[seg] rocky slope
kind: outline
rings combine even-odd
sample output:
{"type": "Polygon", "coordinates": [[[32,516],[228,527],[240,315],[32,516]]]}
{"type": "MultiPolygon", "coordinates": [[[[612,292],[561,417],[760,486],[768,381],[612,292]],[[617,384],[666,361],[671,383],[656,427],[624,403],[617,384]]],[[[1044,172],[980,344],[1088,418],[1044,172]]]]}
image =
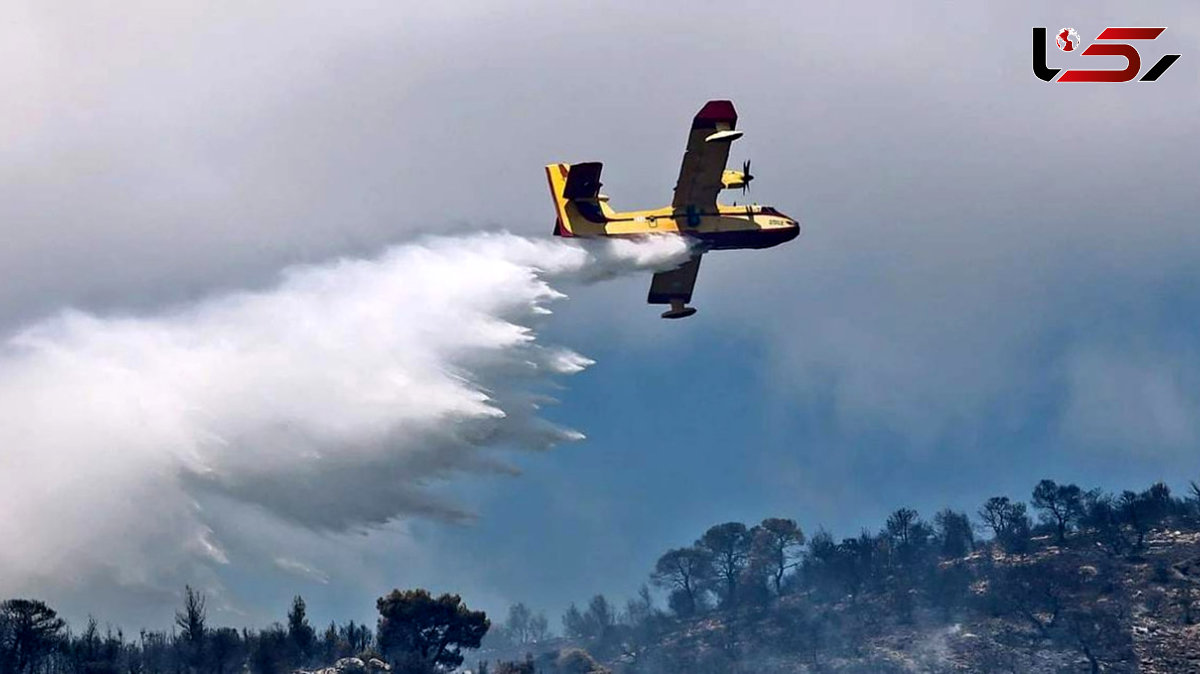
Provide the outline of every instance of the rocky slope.
{"type": "MultiPolygon", "coordinates": [[[[991,545],[960,559],[943,562],[941,571],[970,578],[961,595],[931,607],[928,589],[897,583],[888,590],[815,601],[803,591],[785,597],[768,606],[739,611],[736,616],[715,612],[701,619],[682,621],[663,618],[652,628],[619,628],[611,638],[569,645],[587,648],[616,674],[788,673],[831,672],[861,674],[979,672],[1058,674],[1066,672],[1140,672],[1148,674],[1200,674],[1200,531],[1152,530],[1137,553],[1114,554],[1093,540],[1077,536],[1062,546],[1054,545],[1051,536],[1036,538],[1025,554],[1007,554],[991,545]]],[[[557,641],[552,648],[523,647],[534,653],[538,671],[557,674],[553,654],[564,645],[557,641]]],[[[493,651],[483,658],[502,658],[513,653],[493,651]]]]}

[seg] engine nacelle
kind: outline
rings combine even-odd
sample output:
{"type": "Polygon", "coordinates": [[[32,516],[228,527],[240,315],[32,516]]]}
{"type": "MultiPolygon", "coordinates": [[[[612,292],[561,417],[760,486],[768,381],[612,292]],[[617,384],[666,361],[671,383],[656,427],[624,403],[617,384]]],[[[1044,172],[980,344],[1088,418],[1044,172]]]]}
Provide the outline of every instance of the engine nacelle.
{"type": "Polygon", "coordinates": [[[724,189],[744,188],[754,177],[742,171],[730,170],[724,170],[722,176],[722,184],[724,189]]]}

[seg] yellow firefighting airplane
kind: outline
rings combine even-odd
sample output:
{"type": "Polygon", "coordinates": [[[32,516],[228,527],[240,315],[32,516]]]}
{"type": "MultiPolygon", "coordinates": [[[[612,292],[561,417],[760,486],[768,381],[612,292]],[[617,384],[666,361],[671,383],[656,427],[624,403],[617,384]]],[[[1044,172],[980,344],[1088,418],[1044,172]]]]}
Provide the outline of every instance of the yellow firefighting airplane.
{"type": "Polygon", "coordinates": [[[696,240],[692,258],[677,269],[654,274],[647,303],[671,305],[662,318],[682,318],[695,314],[696,308],[689,307],[702,253],[710,250],[768,248],[788,241],[799,235],[799,222],[769,206],[733,206],[716,203],[721,189],[741,188],[744,192],[753,178],[748,160],[740,171],[725,169],[731,143],[744,133],[735,129],[737,117],[733,104],[726,99],[707,102],[694,118],[671,205],[657,209],[616,213],[608,204],[608,197],[600,193],[601,162],[546,165],[546,171],[557,214],[554,235],[565,237],[630,237],[661,233],[681,234],[696,240]]]}

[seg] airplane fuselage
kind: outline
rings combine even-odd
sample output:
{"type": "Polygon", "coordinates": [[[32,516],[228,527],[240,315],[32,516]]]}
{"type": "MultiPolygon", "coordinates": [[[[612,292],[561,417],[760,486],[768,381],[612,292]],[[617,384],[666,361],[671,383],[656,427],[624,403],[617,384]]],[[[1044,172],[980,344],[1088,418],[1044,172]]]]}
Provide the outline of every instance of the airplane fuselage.
{"type": "Polygon", "coordinates": [[[556,230],[560,235],[584,237],[629,237],[660,233],[680,234],[699,240],[708,250],[753,249],[767,248],[787,242],[799,236],[800,227],[796,220],[769,206],[750,205],[742,206],[718,204],[716,212],[678,211],[669,206],[657,209],[622,212],[616,212],[609,208],[605,200],[598,200],[578,209],[579,218],[574,218],[572,231],[556,230]]]}

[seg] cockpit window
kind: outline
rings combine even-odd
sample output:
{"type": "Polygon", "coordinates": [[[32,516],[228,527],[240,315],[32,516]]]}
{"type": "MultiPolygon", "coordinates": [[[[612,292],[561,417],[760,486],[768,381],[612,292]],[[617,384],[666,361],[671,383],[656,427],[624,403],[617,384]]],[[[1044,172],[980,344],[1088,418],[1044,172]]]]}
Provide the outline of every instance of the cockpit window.
{"type": "Polygon", "coordinates": [[[765,206],[761,208],[761,214],[772,215],[781,215],[777,210],[769,206],[765,206]]]}

